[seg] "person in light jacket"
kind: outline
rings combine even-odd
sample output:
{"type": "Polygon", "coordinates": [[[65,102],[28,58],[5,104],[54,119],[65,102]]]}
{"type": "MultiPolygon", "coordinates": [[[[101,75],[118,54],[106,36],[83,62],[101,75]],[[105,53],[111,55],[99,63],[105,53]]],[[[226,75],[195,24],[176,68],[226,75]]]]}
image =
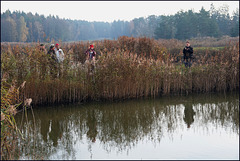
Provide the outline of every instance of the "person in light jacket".
{"type": "Polygon", "coordinates": [[[56,55],[58,64],[58,77],[62,77],[63,73],[63,67],[64,69],[63,65],[64,57],[64,53],[62,49],[61,50],[58,43],[56,43],[55,46],[56,47],[55,50],[56,55]]]}
{"type": "Polygon", "coordinates": [[[64,58],[64,53],[62,49],[61,50],[58,43],[56,43],[55,45],[56,49],[55,47],[55,51],[57,58],[58,62],[61,63],[63,62],[64,58]]]}

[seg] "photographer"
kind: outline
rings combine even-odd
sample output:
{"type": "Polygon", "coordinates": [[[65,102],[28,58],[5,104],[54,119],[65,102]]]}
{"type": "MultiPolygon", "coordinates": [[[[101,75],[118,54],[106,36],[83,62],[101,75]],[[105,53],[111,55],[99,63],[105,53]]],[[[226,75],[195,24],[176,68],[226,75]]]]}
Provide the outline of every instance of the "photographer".
{"type": "Polygon", "coordinates": [[[184,49],[183,50],[183,56],[185,67],[191,67],[192,63],[190,62],[192,62],[193,50],[193,49],[190,45],[189,41],[186,41],[186,45],[184,49]]]}

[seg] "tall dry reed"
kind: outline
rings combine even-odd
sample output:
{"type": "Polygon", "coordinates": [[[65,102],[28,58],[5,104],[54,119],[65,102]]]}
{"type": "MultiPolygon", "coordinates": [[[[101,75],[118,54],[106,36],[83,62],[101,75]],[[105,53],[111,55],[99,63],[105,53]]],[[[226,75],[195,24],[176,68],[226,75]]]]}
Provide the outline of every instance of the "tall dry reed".
{"type": "MultiPolygon", "coordinates": [[[[24,88],[25,82],[24,82],[18,87],[15,80],[13,80],[9,84],[8,79],[8,74],[4,73],[2,78],[1,81],[1,160],[12,160],[16,158],[19,154],[18,153],[19,149],[17,147],[17,141],[20,135],[21,138],[21,132],[18,128],[17,124],[15,120],[15,116],[17,112],[17,109],[22,103],[19,97],[19,91],[20,91],[24,88]]],[[[32,99],[26,99],[25,103],[25,107],[29,106],[31,102],[29,101],[32,99]]]]}
{"type": "Polygon", "coordinates": [[[84,52],[88,47],[91,42],[62,43],[62,49],[64,50],[66,57],[61,67],[57,65],[57,69],[53,69],[46,54],[39,51],[38,46],[33,44],[23,45],[10,45],[2,44],[2,52],[1,56],[2,62],[2,68],[1,73],[5,72],[9,74],[10,80],[16,79],[18,84],[26,80],[26,87],[21,93],[21,98],[27,98],[29,97],[33,99],[33,104],[48,104],[71,103],[92,100],[107,100],[126,99],[144,97],[154,97],[162,95],[177,94],[184,94],[208,92],[225,92],[239,89],[239,42],[234,44],[230,43],[226,46],[219,49],[201,48],[194,48],[194,61],[193,65],[190,69],[181,64],[182,56],[182,52],[181,43],[177,40],[156,40],[145,38],[120,37],[116,40],[105,40],[93,42],[97,53],[97,57],[94,70],[91,72],[92,64],[86,60],[84,52]]]}

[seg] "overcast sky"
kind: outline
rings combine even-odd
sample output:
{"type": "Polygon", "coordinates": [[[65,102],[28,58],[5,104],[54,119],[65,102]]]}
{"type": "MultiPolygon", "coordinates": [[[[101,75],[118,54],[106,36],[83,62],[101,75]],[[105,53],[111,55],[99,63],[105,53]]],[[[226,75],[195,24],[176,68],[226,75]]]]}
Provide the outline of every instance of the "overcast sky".
{"type": "Polygon", "coordinates": [[[227,4],[229,7],[229,14],[232,15],[232,11],[236,11],[239,5],[239,1],[1,1],[1,13],[5,12],[8,8],[11,12],[16,11],[32,12],[33,14],[37,13],[41,15],[42,13],[44,16],[53,15],[57,15],[61,18],[92,21],[98,21],[111,22],[115,20],[122,20],[129,21],[135,18],[143,17],[147,17],[150,15],[172,15],[176,13],[181,10],[186,11],[190,9],[194,9],[194,12],[199,12],[202,6],[207,10],[211,9],[210,8],[210,4],[213,3],[216,9],[217,9],[224,4],[227,4]]]}

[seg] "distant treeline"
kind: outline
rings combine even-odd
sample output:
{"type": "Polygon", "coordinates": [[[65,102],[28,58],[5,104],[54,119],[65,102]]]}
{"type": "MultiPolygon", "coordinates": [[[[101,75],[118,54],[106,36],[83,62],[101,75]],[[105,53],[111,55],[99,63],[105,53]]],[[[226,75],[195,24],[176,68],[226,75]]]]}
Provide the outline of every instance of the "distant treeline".
{"type": "Polygon", "coordinates": [[[144,37],[142,36],[158,39],[176,39],[183,40],[198,37],[219,37],[226,35],[233,37],[239,36],[239,14],[238,7],[235,12],[234,11],[230,17],[228,6],[222,6],[216,10],[213,4],[210,9],[209,12],[203,8],[198,12],[194,12],[193,10],[184,11],[180,11],[173,15],[166,16],[162,15],[158,16],[152,15],[145,18],[136,18],[130,21],[115,21],[111,23],[105,22],[91,22],[80,20],[61,19],[57,16],[50,15],[46,17],[43,15],[28,13],[17,11],[12,12],[8,10],[1,14],[1,42],[51,42],[52,40],[71,41],[89,40],[110,39],[115,39],[121,36],[144,37]]]}

